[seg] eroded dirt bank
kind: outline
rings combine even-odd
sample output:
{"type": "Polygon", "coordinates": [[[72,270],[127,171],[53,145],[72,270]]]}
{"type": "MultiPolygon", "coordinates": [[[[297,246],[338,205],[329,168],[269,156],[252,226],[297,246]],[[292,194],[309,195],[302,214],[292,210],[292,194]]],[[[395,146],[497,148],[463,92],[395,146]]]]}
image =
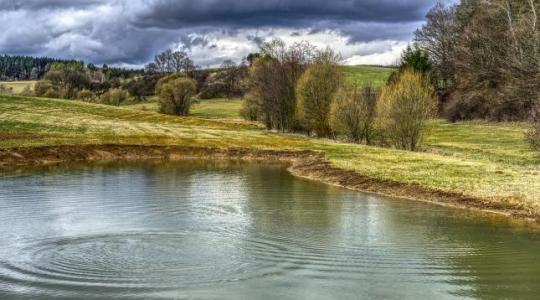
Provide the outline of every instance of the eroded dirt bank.
{"type": "Polygon", "coordinates": [[[334,167],[330,162],[326,160],[323,153],[312,151],[286,151],[233,148],[226,149],[173,146],[105,145],[79,145],[67,146],[51,146],[0,150],[0,168],[8,168],[22,166],[35,166],[68,162],[101,161],[170,160],[194,159],[249,160],[281,161],[291,163],[289,171],[297,176],[359,191],[429,202],[450,206],[487,211],[506,215],[518,218],[540,221],[540,214],[518,207],[513,207],[467,196],[462,194],[437,190],[415,184],[410,184],[368,177],[355,172],[334,167]]]}

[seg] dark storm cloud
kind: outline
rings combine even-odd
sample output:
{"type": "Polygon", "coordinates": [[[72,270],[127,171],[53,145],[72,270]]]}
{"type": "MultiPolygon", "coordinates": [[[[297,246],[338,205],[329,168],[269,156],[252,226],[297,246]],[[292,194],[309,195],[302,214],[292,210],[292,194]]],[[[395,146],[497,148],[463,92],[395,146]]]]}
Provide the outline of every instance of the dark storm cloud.
{"type": "Polygon", "coordinates": [[[380,40],[397,41],[406,41],[410,39],[412,31],[420,24],[429,8],[436,0],[219,0],[0,0],[0,54],[44,55],[65,58],[74,58],[96,63],[141,65],[149,61],[154,54],[168,47],[176,47],[196,51],[190,54],[202,64],[212,64],[226,58],[236,59],[248,51],[255,51],[265,40],[285,34],[285,37],[306,37],[323,34],[328,30],[345,36],[349,43],[361,43],[380,40]],[[288,29],[277,34],[273,29],[288,29]]]}
{"type": "Polygon", "coordinates": [[[433,0],[413,0],[407,1],[385,0],[299,0],[279,1],[257,0],[202,0],[198,1],[186,0],[158,0],[149,5],[145,11],[140,14],[139,24],[143,26],[173,28],[198,24],[246,26],[280,25],[291,26],[296,25],[303,26],[323,20],[342,21],[385,22],[405,22],[421,20],[429,7],[433,5],[433,0]]]}

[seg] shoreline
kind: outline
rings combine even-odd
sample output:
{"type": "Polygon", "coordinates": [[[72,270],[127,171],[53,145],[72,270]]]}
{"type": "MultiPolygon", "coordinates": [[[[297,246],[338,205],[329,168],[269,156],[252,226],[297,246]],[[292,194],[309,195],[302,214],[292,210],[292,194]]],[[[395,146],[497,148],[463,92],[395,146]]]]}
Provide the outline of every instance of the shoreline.
{"type": "Polygon", "coordinates": [[[144,145],[132,145],[104,144],[102,145],[71,145],[30,147],[7,149],[0,150],[0,170],[18,167],[42,166],[69,162],[122,161],[156,160],[167,161],[176,161],[194,159],[229,160],[260,161],[275,161],[286,162],[290,164],[288,171],[295,176],[356,191],[390,197],[426,202],[444,206],[480,211],[502,215],[512,218],[540,223],[540,215],[520,208],[494,204],[488,201],[454,192],[443,191],[415,184],[410,184],[365,176],[356,172],[335,167],[325,158],[324,153],[310,150],[299,151],[287,150],[263,150],[244,148],[209,148],[182,146],[144,145]]]}

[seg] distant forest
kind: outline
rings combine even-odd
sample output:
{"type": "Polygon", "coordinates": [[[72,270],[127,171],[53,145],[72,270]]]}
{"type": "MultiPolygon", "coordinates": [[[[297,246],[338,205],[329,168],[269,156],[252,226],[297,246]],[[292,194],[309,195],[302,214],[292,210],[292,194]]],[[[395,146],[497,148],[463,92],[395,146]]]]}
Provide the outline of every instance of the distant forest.
{"type": "MultiPolygon", "coordinates": [[[[0,55],[0,81],[34,80],[42,79],[49,70],[52,65],[57,64],[72,65],[70,66],[78,65],[83,69],[85,65],[84,61],[59,59],[46,57],[16,56],[0,55]]],[[[104,64],[102,68],[107,76],[111,78],[126,78],[144,73],[144,70],[135,70],[109,67],[104,64]]],[[[92,70],[98,70],[96,66],[89,64],[88,68],[92,70]]]]}

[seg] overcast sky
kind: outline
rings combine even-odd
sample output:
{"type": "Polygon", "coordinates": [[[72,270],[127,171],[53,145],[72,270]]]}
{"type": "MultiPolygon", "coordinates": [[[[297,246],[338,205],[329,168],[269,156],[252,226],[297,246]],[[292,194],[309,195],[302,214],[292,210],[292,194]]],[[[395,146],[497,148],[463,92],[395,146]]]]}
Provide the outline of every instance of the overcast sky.
{"type": "MultiPolygon", "coordinates": [[[[422,24],[426,12],[435,4],[436,0],[0,0],[0,54],[44,56],[81,59],[89,63],[139,67],[150,61],[155,54],[168,48],[180,49],[189,53],[198,66],[217,66],[227,59],[238,61],[248,53],[257,51],[259,43],[278,37],[288,42],[307,40],[318,46],[330,46],[340,52],[346,64],[390,64],[395,62],[412,37],[413,31],[422,24]]],[[[445,0],[448,4],[454,0],[445,0]]]]}

